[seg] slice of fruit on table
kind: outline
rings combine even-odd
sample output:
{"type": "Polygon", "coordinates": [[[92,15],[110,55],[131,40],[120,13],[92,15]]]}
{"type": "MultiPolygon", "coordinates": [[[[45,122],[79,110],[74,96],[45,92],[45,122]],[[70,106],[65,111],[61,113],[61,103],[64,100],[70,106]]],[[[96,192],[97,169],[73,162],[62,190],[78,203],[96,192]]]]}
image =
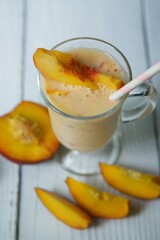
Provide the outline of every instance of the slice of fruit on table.
{"type": "Polygon", "coordinates": [[[43,76],[47,79],[53,80],[66,84],[76,85],[93,89],[93,90],[98,89],[98,87],[97,83],[99,83],[111,89],[117,90],[124,85],[123,81],[114,77],[104,74],[99,73],[95,68],[92,68],[88,66],[78,62],[68,53],[64,53],[57,50],[47,50],[42,48],[38,48],[40,49],[37,49],[33,56],[34,63],[37,68],[43,76]]]}
{"type": "Polygon", "coordinates": [[[105,180],[112,186],[118,190],[125,193],[141,199],[152,199],[156,198],[160,196],[160,177],[149,174],[144,173],[120,166],[116,165],[110,165],[105,163],[100,163],[100,166],[101,172],[105,180]]]}
{"type": "Polygon", "coordinates": [[[35,188],[35,190],[38,196],[42,202],[51,213],[60,220],[71,227],[79,229],[85,229],[89,227],[92,222],[92,218],[90,216],[77,206],[65,198],[55,193],[50,192],[43,189],[37,188],[35,188]]]}
{"type": "Polygon", "coordinates": [[[72,195],[80,207],[81,207],[85,210],[91,215],[95,217],[104,218],[122,218],[128,215],[129,211],[129,199],[124,198],[116,195],[105,192],[101,192],[94,188],[84,183],[75,180],[75,179],[68,177],[70,178],[67,178],[66,182],[72,195]]]}
{"type": "Polygon", "coordinates": [[[4,116],[0,117],[0,127],[1,131],[0,138],[0,153],[5,156],[9,159],[15,162],[20,163],[35,163],[49,159],[53,156],[59,145],[59,142],[55,136],[52,130],[48,112],[46,108],[40,105],[33,102],[27,101],[23,101],[12,111],[4,116]]]}

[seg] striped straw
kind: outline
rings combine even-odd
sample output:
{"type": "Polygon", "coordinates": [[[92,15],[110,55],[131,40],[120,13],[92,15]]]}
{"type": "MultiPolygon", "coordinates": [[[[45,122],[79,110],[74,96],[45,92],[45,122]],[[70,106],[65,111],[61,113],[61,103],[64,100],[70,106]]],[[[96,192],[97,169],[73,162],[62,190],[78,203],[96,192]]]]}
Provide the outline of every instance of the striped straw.
{"type": "Polygon", "coordinates": [[[155,75],[159,72],[160,72],[160,61],[158,62],[143,73],[141,74],[137,77],[125,85],[117,91],[111,95],[110,95],[109,99],[112,100],[117,100],[121,98],[127,94],[132,90],[155,75]]]}

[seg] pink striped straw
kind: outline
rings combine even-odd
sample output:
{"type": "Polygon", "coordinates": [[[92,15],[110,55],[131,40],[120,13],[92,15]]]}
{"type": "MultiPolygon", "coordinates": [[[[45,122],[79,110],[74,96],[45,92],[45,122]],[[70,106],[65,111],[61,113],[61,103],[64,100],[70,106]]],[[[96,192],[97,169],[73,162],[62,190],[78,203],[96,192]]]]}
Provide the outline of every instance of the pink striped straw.
{"type": "Polygon", "coordinates": [[[137,77],[125,85],[117,91],[111,95],[109,97],[110,100],[118,100],[127,94],[132,90],[155,75],[159,72],[160,72],[160,61],[158,62],[143,73],[141,74],[137,77]]]}

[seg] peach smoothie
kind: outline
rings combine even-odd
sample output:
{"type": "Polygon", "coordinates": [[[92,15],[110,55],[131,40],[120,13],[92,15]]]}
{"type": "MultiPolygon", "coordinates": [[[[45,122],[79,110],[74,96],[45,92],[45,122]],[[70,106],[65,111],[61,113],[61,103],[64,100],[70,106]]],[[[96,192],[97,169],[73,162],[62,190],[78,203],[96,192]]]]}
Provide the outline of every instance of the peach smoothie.
{"type": "MultiPolygon", "coordinates": [[[[110,101],[109,96],[116,91],[100,83],[97,83],[99,89],[92,89],[87,87],[67,84],[51,80],[40,75],[40,80],[43,86],[45,95],[50,103],[65,114],[60,114],[49,107],[49,112],[53,129],[59,141],[65,146],[70,149],[73,149],[81,152],[94,151],[106,145],[111,139],[118,125],[121,107],[116,108],[116,105],[118,105],[119,101],[110,101]],[[113,108],[117,110],[109,112],[113,108]],[[107,112],[109,114],[103,114],[107,112]]],[[[103,74],[113,76],[124,81],[124,74],[118,62],[109,55],[99,50],[86,48],[77,48],[68,52],[77,61],[90,67],[103,74]]]]}

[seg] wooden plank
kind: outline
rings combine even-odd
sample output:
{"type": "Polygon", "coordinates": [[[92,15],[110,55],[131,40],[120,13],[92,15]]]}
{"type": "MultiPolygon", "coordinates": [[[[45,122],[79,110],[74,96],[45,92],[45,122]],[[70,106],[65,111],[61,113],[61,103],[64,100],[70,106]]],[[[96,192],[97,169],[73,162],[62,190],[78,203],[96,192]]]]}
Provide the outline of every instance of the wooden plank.
{"type": "MultiPolygon", "coordinates": [[[[160,32],[158,24],[160,20],[159,10],[160,8],[160,1],[156,0],[154,2],[154,3],[148,0],[145,0],[143,6],[145,10],[144,19],[144,28],[146,32],[146,46],[148,49],[148,65],[150,65],[154,64],[158,61],[160,61],[160,45],[159,47],[160,39],[160,32]]],[[[160,100],[158,97],[158,101],[156,111],[154,115],[154,126],[157,144],[157,148],[159,157],[159,174],[160,172],[160,124],[159,126],[160,118],[160,100]]],[[[159,95],[160,95],[160,83],[159,78],[160,80],[160,74],[157,75],[157,76],[153,78],[153,82],[157,90],[159,95]]]]}
{"type": "MultiPolygon", "coordinates": [[[[0,23],[1,34],[0,39],[0,80],[0,94],[1,98],[0,105],[0,115],[4,114],[12,109],[21,99],[21,72],[22,50],[22,1],[18,0],[15,5],[15,1],[3,0],[5,1],[1,1],[0,14],[1,18],[0,23]]],[[[17,236],[18,199],[19,183],[19,169],[18,165],[12,163],[6,160],[4,157],[0,156],[0,239],[7,240],[15,240],[17,236]]]]}
{"type": "MultiPolygon", "coordinates": [[[[84,0],[78,1],[71,0],[67,1],[60,0],[34,1],[29,0],[26,9],[29,15],[27,22],[27,34],[25,64],[25,98],[37,101],[41,101],[38,92],[36,80],[36,71],[34,68],[31,57],[35,49],[39,47],[45,47],[50,48],[58,42],[68,38],[80,36],[91,36],[101,38],[114,44],[122,50],[131,64],[133,71],[133,75],[136,75],[145,69],[147,64],[145,57],[144,38],[141,24],[141,10],[138,0],[132,1],[123,0],[119,1],[112,0],[108,1],[103,0],[97,1],[84,0]]],[[[83,239],[104,240],[108,238],[111,240],[125,240],[132,239],[140,240],[149,239],[156,240],[159,233],[159,228],[154,229],[155,225],[154,216],[158,222],[158,215],[156,209],[159,209],[157,201],[149,203],[137,200],[133,200],[133,204],[134,210],[129,218],[121,220],[111,220],[107,221],[101,220],[96,220],[93,227],[88,230],[80,231],[71,229],[60,222],[50,215],[37,198],[34,192],[34,186],[42,187],[60,193],[69,198],[71,198],[64,181],[69,175],[98,187],[101,189],[115,191],[108,186],[103,180],[101,176],[97,176],[88,178],[75,176],[61,169],[55,161],[48,162],[33,166],[24,166],[22,170],[22,183],[19,238],[22,240],[40,240],[44,239],[51,240],[62,240],[66,239],[77,240],[83,239]]],[[[120,163],[140,169],[157,173],[158,161],[152,121],[152,116],[145,120],[123,126],[123,151],[120,159],[120,163]]]]}

